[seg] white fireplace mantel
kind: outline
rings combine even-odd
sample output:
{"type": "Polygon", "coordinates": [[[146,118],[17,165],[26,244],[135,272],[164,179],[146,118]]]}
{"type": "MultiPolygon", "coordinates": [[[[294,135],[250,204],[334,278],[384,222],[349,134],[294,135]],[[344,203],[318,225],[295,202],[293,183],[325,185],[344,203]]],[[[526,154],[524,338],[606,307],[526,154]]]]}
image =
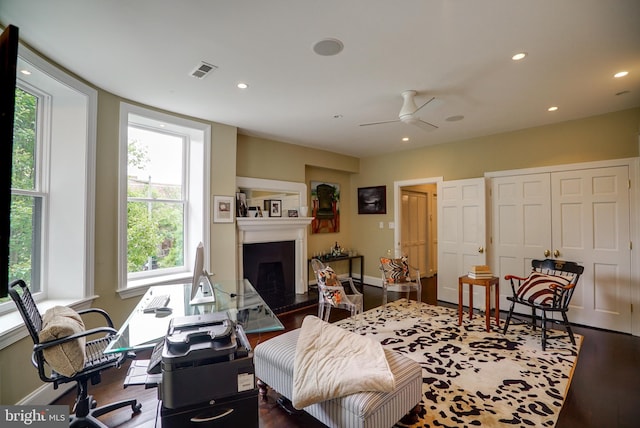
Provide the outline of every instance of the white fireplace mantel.
{"type": "Polygon", "coordinates": [[[244,278],[243,265],[243,244],[286,241],[295,241],[295,289],[297,294],[307,293],[307,280],[308,276],[307,259],[307,227],[312,221],[313,217],[251,218],[238,217],[236,220],[238,237],[237,241],[238,247],[238,260],[239,278],[244,278]]]}

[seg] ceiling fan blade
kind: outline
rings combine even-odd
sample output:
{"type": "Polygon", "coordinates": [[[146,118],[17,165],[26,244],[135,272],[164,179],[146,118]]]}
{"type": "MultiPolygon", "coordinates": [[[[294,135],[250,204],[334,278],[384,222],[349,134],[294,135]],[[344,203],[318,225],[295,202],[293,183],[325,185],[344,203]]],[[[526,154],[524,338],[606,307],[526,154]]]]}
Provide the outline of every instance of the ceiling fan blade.
{"type": "Polygon", "coordinates": [[[389,123],[400,122],[400,120],[389,120],[391,121],[386,121],[376,122],[361,124],[358,126],[366,126],[384,124],[389,123]]]}
{"type": "Polygon", "coordinates": [[[411,123],[415,125],[426,131],[432,131],[439,128],[439,127],[428,122],[419,119],[414,122],[411,123]]]}
{"type": "Polygon", "coordinates": [[[431,98],[419,107],[413,112],[414,114],[416,113],[428,104],[435,100],[435,97],[433,97],[431,98]]]}

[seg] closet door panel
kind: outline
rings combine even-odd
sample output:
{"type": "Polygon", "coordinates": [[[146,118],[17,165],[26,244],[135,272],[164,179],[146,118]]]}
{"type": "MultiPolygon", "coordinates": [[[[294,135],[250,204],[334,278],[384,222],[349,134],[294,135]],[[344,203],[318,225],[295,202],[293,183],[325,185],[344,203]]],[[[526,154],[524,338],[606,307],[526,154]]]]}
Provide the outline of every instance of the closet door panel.
{"type": "MultiPolygon", "coordinates": [[[[491,180],[492,214],[492,242],[491,265],[495,274],[502,278],[509,273],[525,277],[531,269],[531,259],[545,259],[545,252],[551,248],[551,228],[550,177],[548,173],[497,177],[491,180]]],[[[505,299],[512,294],[508,282],[502,281],[501,292],[501,307],[508,308],[511,303],[505,299]]]]}
{"type": "Polygon", "coordinates": [[[629,171],[627,166],[613,167],[578,170],[552,173],[553,227],[553,246],[558,258],[576,261],[586,268],[573,297],[569,317],[572,322],[613,330],[631,332],[631,266],[629,202],[629,171]]]}

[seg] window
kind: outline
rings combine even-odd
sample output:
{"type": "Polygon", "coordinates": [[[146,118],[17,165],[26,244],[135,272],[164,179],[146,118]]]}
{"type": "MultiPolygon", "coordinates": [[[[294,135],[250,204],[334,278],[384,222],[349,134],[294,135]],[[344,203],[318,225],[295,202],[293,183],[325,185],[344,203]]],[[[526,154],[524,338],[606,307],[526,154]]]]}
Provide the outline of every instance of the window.
{"type": "MultiPolygon", "coordinates": [[[[10,280],[23,279],[28,283],[37,300],[77,301],[93,294],[93,254],[94,198],[95,138],[97,103],[97,91],[54,67],[21,45],[18,56],[11,199],[10,253],[9,264],[10,280]]],[[[7,300],[0,302],[0,313],[16,310],[15,305],[7,300]]]]}
{"type": "Polygon", "coordinates": [[[120,289],[179,281],[191,276],[197,244],[208,236],[208,218],[209,146],[210,126],[128,104],[121,103],[120,184],[120,289]]]}

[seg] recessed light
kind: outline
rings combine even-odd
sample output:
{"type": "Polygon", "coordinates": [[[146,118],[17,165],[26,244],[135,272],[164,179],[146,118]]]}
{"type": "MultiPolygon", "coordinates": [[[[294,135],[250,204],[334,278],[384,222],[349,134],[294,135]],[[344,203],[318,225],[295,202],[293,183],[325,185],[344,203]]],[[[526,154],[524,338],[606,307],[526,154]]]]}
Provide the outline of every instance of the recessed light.
{"type": "Polygon", "coordinates": [[[527,55],[525,52],[521,52],[512,56],[511,60],[518,61],[524,59],[527,55]]]}
{"type": "Polygon", "coordinates": [[[248,84],[244,83],[240,82],[242,83],[238,83],[237,86],[240,89],[246,89],[248,88],[248,84]]]}
{"type": "Polygon", "coordinates": [[[552,106],[548,108],[549,113],[550,112],[554,112],[558,110],[558,107],[556,106],[552,106]]]}
{"type": "Polygon", "coordinates": [[[319,55],[324,56],[331,56],[336,55],[342,51],[344,47],[343,43],[339,39],[328,38],[320,41],[316,43],[313,47],[314,52],[319,55]]]}
{"type": "Polygon", "coordinates": [[[402,140],[403,142],[407,142],[409,141],[409,137],[403,137],[402,140]]]}
{"type": "Polygon", "coordinates": [[[340,119],[344,116],[341,114],[336,114],[332,117],[335,119],[340,119]]]}
{"type": "Polygon", "coordinates": [[[20,71],[22,74],[27,75],[31,75],[32,73],[28,70],[24,69],[20,71]]]}
{"type": "Polygon", "coordinates": [[[614,75],[615,78],[619,78],[627,76],[630,73],[627,71],[621,71],[615,74],[614,75]]]}

